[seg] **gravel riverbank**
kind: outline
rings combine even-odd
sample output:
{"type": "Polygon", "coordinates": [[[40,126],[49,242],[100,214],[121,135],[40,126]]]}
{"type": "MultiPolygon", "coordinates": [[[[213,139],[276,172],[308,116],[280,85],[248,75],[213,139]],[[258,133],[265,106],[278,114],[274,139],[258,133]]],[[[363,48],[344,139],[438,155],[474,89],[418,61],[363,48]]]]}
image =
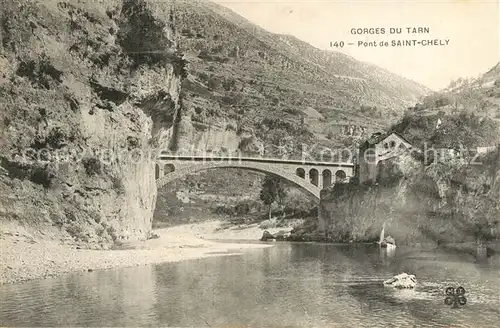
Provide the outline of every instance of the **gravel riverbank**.
{"type": "Polygon", "coordinates": [[[220,229],[221,222],[211,221],[198,224],[178,226],[154,231],[161,237],[141,242],[130,243],[123,246],[127,249],[111,250],[94,250],[78,249],[74,246],[62,245],[58,242],[47,240],[38,240],[3,234],[0,238],[0,284],[20,282],[40,278],[55,276],[71,272],[79,272],[153,264],[165,262],[175,262],[212,256],[218,256],[238,253],[241,249],[270,247],[273,245],[254,243],[256,244],[217,242],[206,239],[251,240],[258,240],[262,235],[262,230],[257,226],[236,227],[227,229],[220,229]]]}

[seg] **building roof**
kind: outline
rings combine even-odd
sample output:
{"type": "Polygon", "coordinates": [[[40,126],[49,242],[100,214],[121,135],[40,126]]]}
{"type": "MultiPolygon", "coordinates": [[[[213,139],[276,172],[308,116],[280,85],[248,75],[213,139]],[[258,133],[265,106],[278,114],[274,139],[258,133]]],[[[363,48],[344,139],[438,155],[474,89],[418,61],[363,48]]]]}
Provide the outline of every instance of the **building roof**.
{"type": "Polygon", "coordinates": [[[411,143],[405,138],[398,133],[396,132],[390,132],[384,133],[378,132],[378,133],[371,134],[373,135],[367,140],[367,142],[369,145],[373,145],[378,144],[388,137],[393,134],[397,136],[397,137],[401,139],[405,142],[411,145],[411,143]]]}

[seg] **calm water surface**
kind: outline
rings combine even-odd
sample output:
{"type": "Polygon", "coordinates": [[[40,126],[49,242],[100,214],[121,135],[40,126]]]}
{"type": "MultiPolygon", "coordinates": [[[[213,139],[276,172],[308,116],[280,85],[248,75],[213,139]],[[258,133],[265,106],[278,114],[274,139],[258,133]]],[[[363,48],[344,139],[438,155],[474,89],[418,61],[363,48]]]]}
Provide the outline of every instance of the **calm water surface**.
{"type": "Polygon", "coordinates": [[[476,263],[466,256],[435,252],[425,252],[400,248],[391,256],[373,246],[360,246],[277,243],[274,248],[245,250],[242,255],[209,258],[195,261],[77,274],[20,284],[0,286],[0,326],[157,326],[198,327],[500,327],[500,261],[497,256],[484,263],[476,263]],[[399,291],[383,287],[381,281],[403,271],[416,274],[419,284],[415,290],[399,291]],[[467,304],[456,310],[444,304],[444,287],[460,285],[466,288],[467,304]]]}

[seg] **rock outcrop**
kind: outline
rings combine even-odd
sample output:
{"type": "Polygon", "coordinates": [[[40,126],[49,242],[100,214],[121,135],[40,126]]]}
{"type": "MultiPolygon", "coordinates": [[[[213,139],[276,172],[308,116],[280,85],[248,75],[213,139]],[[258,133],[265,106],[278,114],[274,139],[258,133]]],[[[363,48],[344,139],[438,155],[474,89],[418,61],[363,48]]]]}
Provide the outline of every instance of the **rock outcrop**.
{"type": "Polygon", "coordinates": [[[270,233],[269,231],[265,230],[263,233],[263,235],[260,240],[263,241],[272,241],[276,240],[275,236],[270,233]]]}
{"type": "Polygon", "coordinates": [[[338,242],[374,242],[379,240],[379,229],[387,219],[391,219],[386,228],[386,234],[389,234],[401,244],[426,243],[437,245],[441,243],[471,242],[492,240],[500,237],[499,221],[500,213],[500,182],[500,163],[497,151],[476,160],[482,165],[472,165],[466,160],[438,162],[425,166],[420,162],[408,156],[403,156],[391,160],[391,165],[380,166],[390,169],[390,174],[381,172],[382,179],[374,184],[360,185],[356,183],[334,185],[332,189],[323,192],[320,207],[319,227],[320,237],[338,242]]]}
{"type": "Polygon", "coordinates": [[[118,240],[147,238],[150,232],[156,193],[153,158],[156,151],[169,143],[163,132],[172,125],[180,110],[179,99],[181,78],[185,75],[183,57],[176,51],[171,1],[126,0],[63,2],[46,1],[4,0],[0,15],[0,161],[0,220],[5,223],[22,225],[35,233],[84,244],[91,247],[108,247],[118,240]]]}

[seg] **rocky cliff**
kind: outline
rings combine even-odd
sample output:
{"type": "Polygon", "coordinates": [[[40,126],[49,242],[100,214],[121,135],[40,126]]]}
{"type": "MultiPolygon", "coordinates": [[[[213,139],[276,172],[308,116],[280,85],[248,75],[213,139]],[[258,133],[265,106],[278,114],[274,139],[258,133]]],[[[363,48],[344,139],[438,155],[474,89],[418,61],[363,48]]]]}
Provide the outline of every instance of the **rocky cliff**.
{"type": "Polygon", "coordinates": [[[400,121],[389,129],[399,134],[413,145],[413,152],[378,164],[378,182],[370,185],[359,185],[354,182],[346,185],[337,185],[323,192],[320,208],[319,230],[322,237],[339,241],[377,241],[383,225],[386,221],[386,233],[393,236],[397,243],[426,242],[449,242],[486,241],[500,238],[500,127],[498,102],[500,85],[492,83],[486,86],[481,81],[499,79],[497,65],[474,83],[466,81],[452,91],[448,90],[426,97],[423,103],[408,110],[400,121]]]}
{"type": "Polygon", "coordinates": [[[383,224],[386,221],[386,233],[394,237],[397,243],[430,242],[455,242],[488,241],[500,237],[500,140],[499,125],[495,120],[463,113],[459,115],[441,116],[442,123],[439,128],[435,128],[436,117],[409,116],[396,128],[415,145],[420,146],[426,142],[428,148],[425,153],[414,151],[381,163],[378,167],[378,181],[373,184],[360,185],[354,182],[342,185],[335,185],[332,189],[323,191],[321,200],[319,228],[321,237],[338,241],[377,241],[383,224]],[[483,153],[476,150],[480,145],[494,145],[483,153]]]}
{"type": "Polygon", "coordinates": [[[158,148],[175,145],[165,133],[180,114],[179,96],[185,61],[177,51],[171,1],[127,0],[85,1],[46,1],[2,0],[0,14],[0,218],[3,232],[8,233],[9,227],[22,226],[30,233],[79,242],[96,247],[108,247],[118,240],[148,238],[156,196],[154,164],[150,159],[158,148]]]}
{"type": "Polygon", "coordinates": [[[381,171],[390,174],[391,178],[375,185],[367,186],[351,184],[337,185],[331,190],[324,193],[320,207],[320,224],[324,237],[338,241],[355,241],[372,242],[378,240],[383,223],[386,222],[386,234],[394,237],[399,244],[429,242],[463,242],[488,241],[500,237],[500,159],[498,150],[482,158],[486,162],[483,167],[459,163],[435,163],[425,168],[411,156],[403,156],[381,171]]]}

